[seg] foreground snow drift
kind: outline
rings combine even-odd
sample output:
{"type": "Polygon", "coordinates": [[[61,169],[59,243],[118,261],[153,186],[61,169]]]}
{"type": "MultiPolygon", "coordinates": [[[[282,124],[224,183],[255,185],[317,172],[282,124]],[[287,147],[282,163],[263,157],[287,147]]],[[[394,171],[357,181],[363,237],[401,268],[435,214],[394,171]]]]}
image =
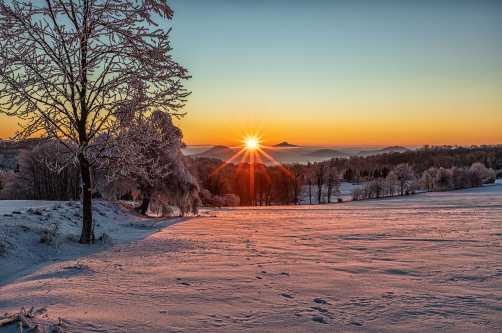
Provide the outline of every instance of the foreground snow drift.
{"type": "Polygon", "coordinates": [[[108,248],[114,244],[121,244],[144,238],[161,228],[186,219],[179,218],[169,219],[157,219],[147,218],[128,211],[116,204],[104,201],[98,201],[93,204],[94,231],[96,238],[95,245],[84,245],[78,243],[82,225],[82,208],[80,203],[74,202],[28,201],[0,201],[0,287],[16,279],[48,264],[76,259],[108,248]]]}
{"type": "Polygon", "coordinates": [[[48,317],[56,322],[58,315],[69,320],[68,330],[74,332],[229,332],[242,331],[265,332],[376,332],[499,332],[502,327],[502,265],[500,261],[502,234],[502,185],[484,188],[319,206],[263,207],[205,211],[204,215],[216,218],[195,218],[175,224],[142,240],[112,246],[80,259],[49,265],[0,288],[0,309],[10,312],[17,311],[23,306],[47,307],[48,317]]]}

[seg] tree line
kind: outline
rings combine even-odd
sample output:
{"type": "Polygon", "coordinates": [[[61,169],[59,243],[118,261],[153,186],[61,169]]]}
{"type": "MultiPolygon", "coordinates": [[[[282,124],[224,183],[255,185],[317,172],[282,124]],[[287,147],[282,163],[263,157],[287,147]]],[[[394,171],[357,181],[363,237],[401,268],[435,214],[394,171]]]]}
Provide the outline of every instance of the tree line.
{"type": "MultiPolygon", "coordinates": [[[[95,186],[92,196],[113,199],[127,199],[139,201],[138,211],[145,213],[148,207],[160,214],[169,215],[171,205],[181,206],[183,213],[195,211],[199,200],[203,205],[216,207],[233,206],[261,206],[299,204],[320,204],[339,200],[342,181],[354,184],[351,194],[352,200],[358,200],[412,194],[419,190],[430,191],[444,191],[478,186],[485,182],[492,182],[497,178],[502,178],[502,146],[456,147],[445,146],[437,147],[425,146],[415,151],[399,153],[388,153],[366,157],[334,158],[326,161],[306,164],[291,163],[280,166],[254,165],[254,183],[251,184],[250,163],[235,164],[212,158],[181,156],[181,132],[168,121],[171,134],[178,133],[178,140],[171,151],[159,154],[169,170],[167,176],[154,181],[149,180],[148,174],[113,175],[113,180],[109,182],[110,170],[99,168],[99,164],[93,167],[91,174],[95,186]],[[386,160],[389,164],[379,164],[386,160]]],[[[19,167],[18,172],[0,171],[0,195],[2,199],[74,200],[80,197],[82,190],[78,165],[69,166],[58,173],[49,168],[47,161],[53,154],[52,145],[44,144],[31,151],[23,151],[18,158],[19,167]]]]}
{"type": "Polygon", "coordinates": [[[246,163],[224,165],[223,161],[211,158],[191,158],[191,172],[195,175],[201,188],[216,196],[231,194],[239,197],[241,206],[258,205],[275,205],[331,203],[334,199],[339,200],[341,181],[356,185],[351,192],[352,200],[411,194],[418,190],[441,191],[480,186],[483,182],[492,182],[497,178],[502,178],[502,145],[486,145],[465,147],[461,146],[430,146],[426,145],[421,148],[404,152],[393,152],[363,157],[335,158],[322,162],[310,163],[304,165],[296,163],[271,166],[256,164],[254,168],[254,190],[250,192],[250,165],[246,163]]]}
{"type": "Polygon", "coordinates": [[[199,181],[200,187],[213,195],[220,196],[227,194],[233,194],[239,198],[239,206],[261,206],[299,204],[307,202],[311,204],[318,203],[330,203],[333,195],[339,195],[341,182],[340,173],[332,161],[321,162],[304,165],[298,163],[269,166],[260,163],[254,164],[254,180],[252,184],[250,175],[251,165],[245,162],[239,164],[229,163],[224,166],[224,162],[218,159],[199,157],[191,159],[192,166],[191,170],[199,181]],[[215,173],[218,168],[222,169],[215,173]]]}

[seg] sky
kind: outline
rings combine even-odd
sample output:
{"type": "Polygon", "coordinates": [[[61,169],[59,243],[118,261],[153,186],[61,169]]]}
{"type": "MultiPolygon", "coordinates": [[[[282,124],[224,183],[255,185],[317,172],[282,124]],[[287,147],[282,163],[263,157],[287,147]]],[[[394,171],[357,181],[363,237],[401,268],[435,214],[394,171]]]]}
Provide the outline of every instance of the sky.
{"type": "MultiPolygon", "coordinates": [[[[161,22],[160,28],[173,29],[170,33],[174,60],[187,68],[192,78],[185,85],[192,92],[184,109],[187,114],[178,124],[188,145],[233,145],[244,135],[258,135],[266,145],[284,142],[307,146],[377,146],[396,145],[411,146],[453,144],[463,145],[502,144],[502,0],[456,1],[333,1],[313,0],[308,2],[291,0],[250,1],[240,0],[168,0],[174,12],[174,20],[161,22]]],[[[0,116],[0,136],[13,135],[15,120],[0,116]]]]}

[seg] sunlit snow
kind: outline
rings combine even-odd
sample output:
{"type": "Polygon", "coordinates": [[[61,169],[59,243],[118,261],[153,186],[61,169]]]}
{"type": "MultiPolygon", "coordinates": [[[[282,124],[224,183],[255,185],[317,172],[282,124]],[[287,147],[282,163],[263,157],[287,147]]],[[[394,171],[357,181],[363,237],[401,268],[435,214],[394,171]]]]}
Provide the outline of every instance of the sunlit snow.
{"type": "MultiPolygon", "coordinates": [[[[203,209],[199,217],[167,220],[143,218],[124,211],[105,201],[96,205],[101,230],[114,238],[115,245],[97,244],[89,246],[65,241],[56,252],[53,246],[38,243],[36,232],[22,231],[20,223],[41,224],[40,215],[25,213],[1,219],[0,236],[9,227],[16,242],[9,255],[1,257],[0,307],[4,313],[18,311],[22,307],[47,306],[48,320],[64,317],[72,323],[66,327],[70,332],[233,332],[237,331],[270,332],[324,332],[345,331],[420,332],[497,332],[502,326],[502,267],[501,256],[502,220],[502,186],[497,184],[474,189],[429,193],[383,199],[312,206],[250,207],[234,209],[203,209]],[[25,251],[42,252],[38,265],[25,251]]],[[[50,220],[72,218],[73,211],[64,205],[50,220]]],[[[16,326],[0,327],[0,332],[15,332],[16,326]]],[[[79,233],[64,223],[64,234],[79,233]]]]}

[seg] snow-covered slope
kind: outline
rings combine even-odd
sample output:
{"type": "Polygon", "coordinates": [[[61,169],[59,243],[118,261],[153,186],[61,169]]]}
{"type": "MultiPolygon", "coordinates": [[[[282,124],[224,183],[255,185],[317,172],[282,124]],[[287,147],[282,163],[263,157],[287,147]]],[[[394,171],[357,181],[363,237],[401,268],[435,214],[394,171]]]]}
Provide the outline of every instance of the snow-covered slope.
{"type": "Polygon", "coordinates": [[[78,241],[82,226],[82,208],[79,202],[25,201],[0,201],[0,287],[20,277],[49,264],[77,259],[95,252],[104,250],[114,244],[122,244],[144,238],[163,227],[184,219],[178,218],[166,220],[166,219],[147,218],[122,208],[117,204],[104,201],[96,201],[93,206],[94,233],[97,240],[93,245],[79,245],[78,241]],[[107,235],[103,240],[103,234],[107,235]]]}
{"type": "MultiPolygon", "coordinates": [[[[93,254],[43,267],[0,288],[0,312],[17,312],[22,307],[47,306],[48,320],[57,321],[58,315],[69,320],[68,330],[74,332],[387,332],[500,332],[502,325],[502,219],[502,186],[489,186],[473,189],[316,206],[260,207],[203,210],[202,216],[182,221],[133,242],[106,247],[93,254]]],[[[129,228],[144,236],[155,229],[129,228]]],[[[113,219],[133,219],[124,215],[109,215],[113,219]]]]}

